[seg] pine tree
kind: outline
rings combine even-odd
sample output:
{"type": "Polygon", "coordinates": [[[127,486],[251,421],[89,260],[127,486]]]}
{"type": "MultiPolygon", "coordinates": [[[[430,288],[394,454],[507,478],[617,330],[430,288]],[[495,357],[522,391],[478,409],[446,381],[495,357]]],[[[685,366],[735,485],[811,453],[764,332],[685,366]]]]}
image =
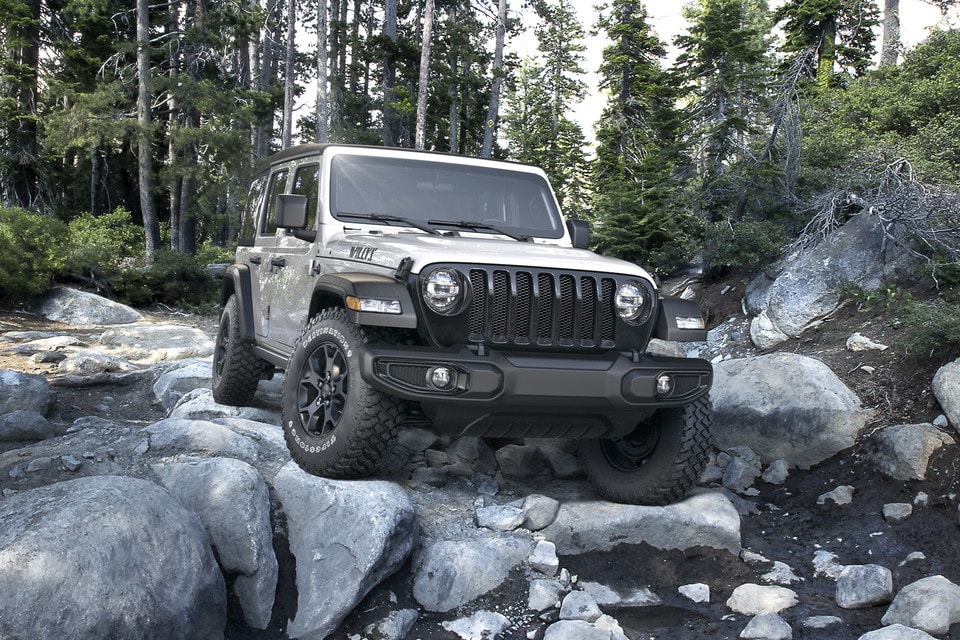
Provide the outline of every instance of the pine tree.
{"type": "Polygon", "coordinates": [[[679,160],[677,145],[681,119],[674,106],[677,95],[677,81],[661,67],[666,47],[651,29],[646,11],[640,1],[614,0],[598,24],[613,43],[604,50],[600,73],[600,87],[610,96],[597,127],[597,158],[594,164],[594,209],[600,223],[594,242],[601,252],[658,268],[669,269],[677,263],[688,222],[674,195],[677,189],[672,177],[679,160]]]}
{"type": "Polygon", "coordinates": [[[847,74],[854,77],[861,75],[867,70],[875,53],[873,28],[879,23],[879,11],[874,0],[789,0],[774,14],[778,23],[782,23],[785,34],[784,52],[798,53],[808,49],[817,50],[816,82],[821,87],[829,86],[835,82],[835,75],[838,67],[847,74]]]}
{"type": "Polygon", "coordinates": [[[675,39],[680,52],[676,67],[685,80],[687,99],[685,113],[688,124],[685,136],[687,145],[696,164],[697,181],[692,200],[704,219],[713,222],[733,217],[736,203],[745,186],[746,178],[741,172],[743,160],[750,155],[751,134],[756,130],[758,116],[764,112],[768,68],[766,60],[767,41],[762,21],[766,13],[765,3],[757,5],[746,0],[701,0],[685,9],[690,32],[675,39]]]}

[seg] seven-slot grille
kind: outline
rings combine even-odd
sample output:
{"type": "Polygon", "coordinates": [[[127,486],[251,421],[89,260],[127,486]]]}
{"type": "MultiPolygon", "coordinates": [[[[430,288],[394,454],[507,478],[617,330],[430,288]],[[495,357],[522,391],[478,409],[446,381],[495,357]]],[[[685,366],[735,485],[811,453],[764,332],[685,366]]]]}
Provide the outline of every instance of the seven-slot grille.
{"type": "Polygon", "coordinates": [[[473,295],[469,308],[468,341],[503,345],[590,348],[611,348],[615,345],[614,299],[616,284],[615,278],[571,272],[544,271],[500,267],[494,268],[471,268],[469,274],[473,295]]]}

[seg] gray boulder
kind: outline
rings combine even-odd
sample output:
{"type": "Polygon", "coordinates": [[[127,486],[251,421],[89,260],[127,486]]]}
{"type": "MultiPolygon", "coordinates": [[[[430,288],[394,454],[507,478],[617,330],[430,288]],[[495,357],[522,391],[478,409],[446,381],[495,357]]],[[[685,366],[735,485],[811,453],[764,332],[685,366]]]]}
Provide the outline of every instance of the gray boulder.
{"type": "Polygon", "coordinates": [[[165,410],[171,410],[184,395],[198,388],[209,388],[211,384],[212,370],[212,363],[208,360],[190,359],[168,368],[159,375],[153,385],[152,389],[155,396],[165,410]]]}
{"type": "Polygon", "coordinates": [[[778,613],[799,603],[796,594],[793,590],[780,586],[749,584],[741,585],[734,589],[726,604],[733,612],[749,615],[757,615],[769,612],[778,613]]]}
{"type": "MultiPolygon", "coordinates": [[[[882,222],[878,217],[864,213],[854,216],[842,227],[811,249],[790,255],[779,264],[780,271],[772,283],[752,285],[751,306],[763,309],[751,324],[750,332],[752,341],[761,349],[769,348],[791,337],[799,336],[802,332],[835,311],[841,302],[836,289],[839,283],[852,283],[866,290],[874,290],[886,281],[896,281],[906,258],[905,252],[895,243],[886,241],[882,222]]],[[[760,278],[769,279],[765,273],[760,278]]]]}
{"type": "Polygon", "coordinates": [[[777,613],[771,612],[767,612],[754,616],[738,637],[742,638],[754,640],[790,640],[793,636],[792,629],[789,624],[780,617],[777,613]]]}
{"type": "Polygon", "coordinates": [[[12,412],[0,415],[0,441],[34,441],[47,439],[56,435],[56,431],[43,415],[34,410],[17,410],[12,412]]]}
{"type": "Polygon", "coordinates": [[[790,465],[806,469],[853,445],[872,413],[862,408],[859,398],[821,361],[788,352],[762,356],[724,361],[714,367],[714,384],[711,394],[714,416],[713,434],[716,445],[722,449],[741,445],[751,447],[766,464],[781,458],[790,465]]]}
{"type": "Polygon", "coordinates": [[[199,516],[209,534],[221,566],[225,572],[239,574],[233,586],[248,624],[253,628],[265,629],[270,622],[278,578],[278,563],[272,544],[269,491],[261,474],[248,464],[239,460],[223,458],[154,465],[153,469],[170,492],[199,516]]]}
{"type": "Polygon", "coordinates": [[[402,566],[418,539],[418,526],[414,509],[406,493],[396,485],[380,481],[336,481],[309,475],[292,462],[285,465],[275,477],[274,486],[286,517],[291,552],[297,563],[296,579],[298,598],[297,613],[287,626],[288,636],[296,638],[323,639],[333,632],[370,590],[402,566]]]}
{"type": "Polygon", "coordinates": [[[524,563],[533,551],[533,542],[528,537],[483,538],[474,540],[439,541],[427,546],[420,555],[416,564],[413,592],[415,598],[425,610],[436,612],[446,612],[465,604],[496,588],[506,580],[510,571],[524,563]]]}
{"type": "Polygon", "coordinates": [[[943,409],[951,425],[956,429],[960,430],[960,360],[956,360],[941,367],[934,376],[932,383],[932,388],[934,395],[943,409]]]}
{"type": "Polygon", "coordinates": [[[684,549],[696,546],[703,546],[726,550],[736,555],[740,550],[740,516],[730,500],[719,492],[705,492],[688,497],[684,501],[664,507],[625,505],[601,501],[568,503],[561,506],[555,521],[541,532],[546,539],[555,543],[558,555],[577,555],[597,551],[608,551],[620,544],[635,544],[646,543],[660,549],[684,549]]]}
{"type": "Polygon", "coordinates": [[[578,620],[561,620],[549,626],[546,631],[544,636],[544,640],[614,640],[614,633],[609,629],[599,627],[589,622],[578,620]]]}
{"type": "Polygon", "coordinates": [[[141,323],[109,329],[100,336],[100,342],[107,348],[132,361],[150,363],[191,358],[203,358],[211,356],[213,352],[213,341],[200,329],[178,325],[141,323]]]}
{"type": "Polygon", "coordinates": [[[15,494],[0,502],[0,638],[68,638],[93,640],[104,638],[222,639],[226,620],[226,597],[223,579],[201,521],[163,489],[148,481],[116,476],[81,478],[15,494]]]}
{"type": "Polygon", "coordinates": [[[39,302],[36,312],[50,320],[72,325],[106,325],[125,324],[139,321],[142,317],[140,313],[131,308],[98,295],[65,287],[55,287],[39,302]]]}
{"type": "Polygon", "coordinates": [[[933,636],[919,629],[915,629],[901,624],[894,624],[883,628],[869,632],[860,636],[857,640],[936,640],[933,636]]]}
{"type": "Polygon", "coordinates": [[[151,451],[170,455],[181,454],[237,458],[252,463],[256,461],[258,455],[256,446],[248,437],[239,434],[225,426],[202,420],[189,420],[177,418],[167,418],[144,429],[150,435],[149,446],[151,451]]]}
{"type": "Polygon", "coordinates": [[[24,373],[10,370],[0,370],[0,415],[20,410],[34,411],[46,416],[57,402],[57,395],[45,378],[40,375],[24,373]]]}
{"type": "Polygon", "coordinates": [[[922,630],[932,635],[946,635],[953,624],[960,622],[960,587],[939,574],[918,580],[902,588],[897,594],[881,620],[882,625],[902,624],[906,626],[922,630]]]}
{"type": "Polygon", "coordinates": [[[927,467],[931,456],[943,446],[955,444],[954,439],[943,433],[931,424],[905,424],[885,428],[872,436],[871,440],[872,448],[870,459],[874,467],[879,471],[895,479],[902,480],[926,480],[927,467]]]}
{"type": "Polygon", "coordinates": [[[849,565],[842,570],[837,580],[836,589],[836,602],[843,609],[856,609],[865,608],[890,602],[893,592],[893,576],[890,570],[880,565],[849,565]]]}
{"type": "Polygon", "coordinates": [[[208,387],[195,389],[183,395],[169,413],[169,417],[196,420],[213,420],[223,418],[236,418],[279,425],[281,421],[279,408],[275,408],[263,406],[239,407],[220,404],[213,399],[212,390],[208,387]]]}

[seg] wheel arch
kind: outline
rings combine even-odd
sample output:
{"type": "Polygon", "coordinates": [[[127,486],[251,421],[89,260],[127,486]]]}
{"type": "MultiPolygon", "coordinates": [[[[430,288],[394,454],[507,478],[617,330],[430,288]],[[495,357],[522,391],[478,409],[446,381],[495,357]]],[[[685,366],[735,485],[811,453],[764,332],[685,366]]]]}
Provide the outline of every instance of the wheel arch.
{"type": "Polygon", "coordinates": [[[321,276],[317,282],[311,299],[308,317],[312,317],[324,309],[334,307],[345,309],[349,320],[357,325],[376,326],[406,329],[417,329],[417,318],[412,298],[406,286],[390,277],[360,272],[347,272],[321,276]],[[402,313],[396,314],[378,313],[353,309],[347,302],[348,298],[364,299],[365,298],[399,300],[402,313]]]}

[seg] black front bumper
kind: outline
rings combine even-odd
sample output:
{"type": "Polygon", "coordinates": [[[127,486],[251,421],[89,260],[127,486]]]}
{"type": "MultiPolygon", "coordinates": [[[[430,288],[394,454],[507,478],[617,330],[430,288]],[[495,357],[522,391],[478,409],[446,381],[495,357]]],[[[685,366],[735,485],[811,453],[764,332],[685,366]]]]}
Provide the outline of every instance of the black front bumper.
{"type": "Polygon", "coordinates": [[[365,381],[385,393],[418,403],[437,429],[448,433],[505,437],[613,437],[630,433],[639,421],[659,408],[680,407],[708,393],[712,382],[712,365],[704,360],[618,352],[562,355],[486,350],[483,354],[471,349],[440,349],[416,346],[395,346],[374,344],[361,348],[361,373],[365,381]],[[440,389],[429,382],[435,368],[446,367],[450,383],[440,389]],[[657,394],[657,378],[666,375],[673,381],[671,394],[657,394]]]}

